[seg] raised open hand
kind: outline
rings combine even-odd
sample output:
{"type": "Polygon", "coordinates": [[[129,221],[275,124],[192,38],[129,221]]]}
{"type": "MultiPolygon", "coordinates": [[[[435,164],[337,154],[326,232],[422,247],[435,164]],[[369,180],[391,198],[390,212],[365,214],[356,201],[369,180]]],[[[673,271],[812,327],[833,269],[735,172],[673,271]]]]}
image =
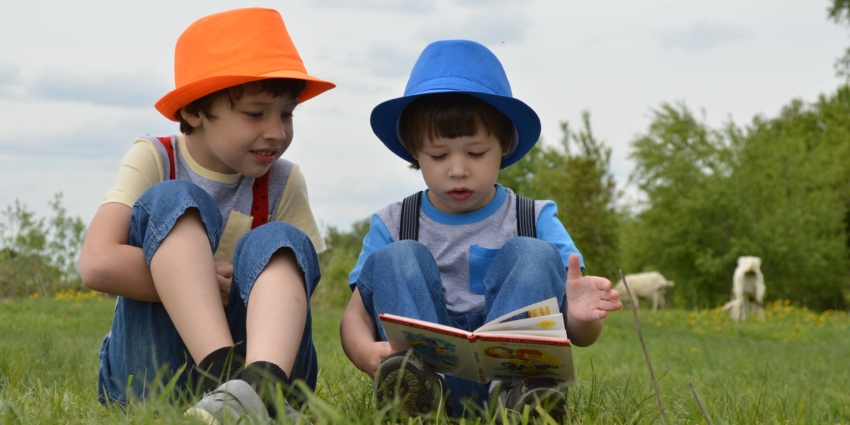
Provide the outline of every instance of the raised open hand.
{"type": "Polygon", "coordinates": [[[579,256],[573,253],[568,260],[567,280],[566,287],[569,315],[580,321],[591,321],[605,318],[608,311],[616,311],[622,308],[622,304],[618,299],[619,295],[617,291],[612,289],[611,281],[602,277],[582,275],[579,256]]]}

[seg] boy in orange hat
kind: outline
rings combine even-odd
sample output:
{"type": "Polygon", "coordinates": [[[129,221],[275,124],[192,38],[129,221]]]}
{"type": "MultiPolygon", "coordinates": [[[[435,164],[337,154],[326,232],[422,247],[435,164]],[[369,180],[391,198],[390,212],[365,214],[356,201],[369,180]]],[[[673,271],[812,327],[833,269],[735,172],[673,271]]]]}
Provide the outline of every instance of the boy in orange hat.
{"type": "MultiPolygon", "coordinates": [[[[305,181],[297,165],[280,157],[293,141],[292,113],[298,104],[334,87],[332,83],[308,75],[278,11],[251,7],[206,16],[189,26],[178,40],[175,52],[175,88],[155,104],[164,117],[180,123],[180,135],[156,138],[147,136],[136,139],[121,163],[115,182],[92,220],[81,253],[79,267],[82,280],[89,288],[118,296],[111,332],[103,339],[97,392],[102,403],[126,403],[129,399],[146,397],[173,379],[179,389],[202,390],[205,397],[187,412],[213,422],[245,415],[261,419],[277,414],[272,407],[277,384],[285,390],[297,379],[315,387],[318,365],[311,334],[310,297],[320,278],[316,253],[326,249],[309,205],[305,181]]],[[[287,402],[285,414],[300,416],[287,402]]]]}

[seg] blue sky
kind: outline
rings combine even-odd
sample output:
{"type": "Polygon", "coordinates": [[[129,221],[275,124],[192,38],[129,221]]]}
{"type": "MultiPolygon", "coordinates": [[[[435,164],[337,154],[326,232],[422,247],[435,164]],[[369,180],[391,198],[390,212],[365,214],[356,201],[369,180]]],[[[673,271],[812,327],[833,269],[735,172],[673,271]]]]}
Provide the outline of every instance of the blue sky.
{"type": "Polygon", "coordinates": [[[315,213],[321,225],[346,228],[380,208],[424,187],[418,172],[410,170],[374,137],[367,121],[373,106],[402,94],[408,72],[423,46],[438,39],[468,38],[488,46],[503,62],[515,95],[533,107],[541,117],[544,143],[555,145],[561,138],[559,122],[566,120],[577,125],[583,110],[589,110],[595,134],[613,148],[612,171],[623,188],[634,165],[628,160],[629,142],[648,128],[650,112],[664,102],[685,102],[692,110],[701,111],[712,126],[731,119],[742,125],[758,114],[773,116],[793,98],[811,102],[841,85],[832,65],[850,43],[849,30],[826,19],[827,0],[684,1],[664,0],[586,2],[551,0],[440,0],[420,2],[392,0],[212,1],[199,2],[83,0],[68,2],[34,0],[3,5],[0,24],[0,209],[19,199],[31,209],[46,215],[48,200],[61,190],[67,210],[88,223],[111,185],[121,157],[138,134],[166,135],[177,132],[176,125],[160,116],[152,104],[172,87],[173,46],[183,29],[201,16],[237,7],[262,6],[279,9],[310,73],[337,83],[338,87],[300,106],[296,112],[294,144],[284,156],[302,165],[315,213]]]}

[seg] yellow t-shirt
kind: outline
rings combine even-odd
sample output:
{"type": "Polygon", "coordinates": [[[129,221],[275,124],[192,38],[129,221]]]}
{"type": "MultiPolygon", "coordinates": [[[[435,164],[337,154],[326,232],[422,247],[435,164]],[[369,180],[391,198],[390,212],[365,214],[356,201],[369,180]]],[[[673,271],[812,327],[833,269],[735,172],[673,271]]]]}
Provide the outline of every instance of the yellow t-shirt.
{"type": "MultiPolygon", "coordinates": [[[[164,171],[159,152],[151,140],[144,138],[137,138],[121,162],[113,187],[106,195],[102,204],[117,202],[132,208],[136,201],[148,188],[164,180],[164,171]]],[[[310,207],[305,179],[297,164],[293,165],[276,210],[273,220],[291,224],[308,235],[317,252],[323,252],[326,248],[310,207]]],[[[226,223],[216,252],[214,256],[216,260],[232,262],[232,257],[237,241],[250,230],[252,218],[233,210],[226,218],[226,223]]],[[[179,150],[190,171],[206,179],[224,184],[233,184],[244,176],[238,174],[223,174],[208,170],[199,165],[191,156],[186,148],[184,135],[178,136],[179,150]]],[[[270,204],[269,211],[275,210],[270,204]]]]}

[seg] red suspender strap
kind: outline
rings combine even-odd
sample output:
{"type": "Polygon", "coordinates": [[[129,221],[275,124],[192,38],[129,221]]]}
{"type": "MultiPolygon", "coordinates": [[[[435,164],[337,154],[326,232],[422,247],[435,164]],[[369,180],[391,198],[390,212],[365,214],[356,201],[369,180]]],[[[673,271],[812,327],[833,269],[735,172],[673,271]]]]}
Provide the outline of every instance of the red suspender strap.
{"type": "Polygon", "coordinates": [[[255,179],[253,187],[253,197],[252,214],[253,220],[251,229],[253,229],[269,221],[268,188],[268,181],[270,170],[260,177],[255,179]]]}
{"type": "Polygon", "coordinates": [[[158,137],[156,138],[164,147],[167,153],[170,166],[169,177],[170,181],[175,179],[175,167],[174,150],[170,136],[163,137],[158,137]]]}

